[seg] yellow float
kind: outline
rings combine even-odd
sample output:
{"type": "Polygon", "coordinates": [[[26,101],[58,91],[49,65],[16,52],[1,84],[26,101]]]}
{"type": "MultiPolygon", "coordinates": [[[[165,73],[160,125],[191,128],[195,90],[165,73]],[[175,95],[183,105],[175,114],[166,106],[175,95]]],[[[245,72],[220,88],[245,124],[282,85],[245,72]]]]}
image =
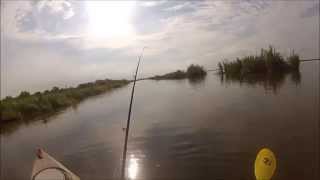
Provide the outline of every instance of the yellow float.
{"type": "Polygon", "coordinates": [[[264,148],[262,149],[261,149],[257,155],[255,162],[254,170],[256,179],[259,180],[271,180],[272,176],[273,176],[276,169],[276,158],[274,154],[270,149],[264,148]]]}

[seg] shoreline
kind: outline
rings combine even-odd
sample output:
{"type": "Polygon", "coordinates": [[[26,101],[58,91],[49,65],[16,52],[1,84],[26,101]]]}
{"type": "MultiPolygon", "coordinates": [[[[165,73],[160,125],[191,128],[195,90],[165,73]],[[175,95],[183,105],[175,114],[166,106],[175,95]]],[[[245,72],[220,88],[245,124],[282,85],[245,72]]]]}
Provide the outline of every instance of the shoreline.
{"type": "Polygon", "coordinates": [[[67,88],[63,88],[53,87],[51,91],[47,90],[42,92],[38,92],[31,94],[25,91],[21,92],[19,96],[13,97],[7,97],[1,101],[1,118],[0,125],[8,123],[14,121],[27,121],[37,119],[42,116],[50,115],[58,112],[67,108],[75,105],[90,97],[102,94],[124,86],[129,84],[131,82],[127,80],[111,80],[107,79],[105,80],[98,80],[94,82],[80,84],[76,87],[67,88]]]}

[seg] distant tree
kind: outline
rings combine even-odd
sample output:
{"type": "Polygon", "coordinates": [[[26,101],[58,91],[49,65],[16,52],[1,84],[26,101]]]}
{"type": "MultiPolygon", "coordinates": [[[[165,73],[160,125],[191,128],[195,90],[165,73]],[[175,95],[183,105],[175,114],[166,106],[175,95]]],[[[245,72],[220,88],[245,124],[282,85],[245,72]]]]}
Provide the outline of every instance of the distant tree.
{"type": "Polygon", "coordinates": [[[106,82],[105,80],[97,80],[96,79],[95,84],[99,85],[103,85],[107,83],[106,82]]]}
{"type": "Polygon", "coordinates": [[[37,91],[39,92],[35,92],[34,95],[39,96],[41,95],[41,92],[37,91]]]}
{"type": "Polygon", "coordinates": [[[187,69],[187,76],[191,78],[194,77],[205,76],[206,74],[206,72],[203,67],[198,65],[192,65],[194,64],[190,65],[187,69]]]}
{"type": "Polygon", "coordinates": [[[78,85],[77,88],[82,88],[91,87],[95,85],[95,83],[90,82],[88,83],[83,83],[78,85]]]}
{"type": "Polygon", "coordinates": [[[7,96],[3,99],[5,100],[9,100],[13,99],[12,96],[7,96]]]}
{"type": "Polygon", "coordinates": [[[18,97],[21,98],[30,96],[30,93],[26,91],[22,91],[18,97]]]}
{"type": "Polygon", "coordinates": [[[58,92],[60,89],[59,88],[55,86],[56,87],[53,87],[51,91],[54,92],[58,92]]]}

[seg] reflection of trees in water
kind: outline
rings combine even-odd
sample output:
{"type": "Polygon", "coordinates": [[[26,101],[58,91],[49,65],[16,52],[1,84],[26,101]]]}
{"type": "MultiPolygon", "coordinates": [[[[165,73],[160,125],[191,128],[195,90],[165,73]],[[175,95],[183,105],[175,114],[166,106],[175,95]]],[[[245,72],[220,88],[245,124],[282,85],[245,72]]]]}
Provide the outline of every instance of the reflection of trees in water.
{"type": "Polygon", "coordinates": [[[0,124],[1,127],[0,128],[1,128],[0,135],[8,135],[14,132],[22,126],[20,125],[25,123],[21,120],[16,120],[18,121],[14,121],[0,124]]]}
{"type": "Polygon", "coordinates": [[[262,86],[267,90],[271,90],[275,93],[279,92],[278,91],[282,86],[286,80],[286,76],[290,75],[292,83],[293,81],[296,85],[300,84],[301,80],[301,75],[300,71],[293,71],[289,72],[282,72],[274,73],[258,74],[238,75],[232,75],[234,76],[226,75],[220,75],[220,79],[221,83],[226,84],[236,83],[240,83],[240,85],[255,86],[257,85],[262,86]]]}
{"type": "Polygon", "coordinates": [[[16,121],[11,121],[4,123],[0,124],[1,128],[0,135],[9,135],[13,133],[18,130],[18,129],[22,127],[22,125],[27,126],[28,126],[33,123],[33,121],[23,120],[14,120],[16,121]]]}
{"type": "Polygon", "coordinates": [[[194,77],[190,78],[192,77],[188,78],[188,80],[189,84],[194,87],[199,88],[203,86],[205,82],[204,79],[205,81],[206,76],[197,76],[199,77],[194,77]]]}
{"type": "Polygon", "coordinates": [[[292,72],[291,75],[291,81],[295,83],[296,85],[300,84],[301,80],[301,75],[300,71],[294,71],[296,72],[292,72]]]}
{"type": "Polygon", "coordinates": [[[4,123],[0,123],[0,129],[1,127],[0,135],[9,135],[13,133],[23,126],[28,126],[38,122],[45,124],[49,123],[52,119],[53,120],[56,115],[60,113],[59,112],[57,113],[53,113],[36,118],[30,118],[18,120],[9,121],[4,123]]]}

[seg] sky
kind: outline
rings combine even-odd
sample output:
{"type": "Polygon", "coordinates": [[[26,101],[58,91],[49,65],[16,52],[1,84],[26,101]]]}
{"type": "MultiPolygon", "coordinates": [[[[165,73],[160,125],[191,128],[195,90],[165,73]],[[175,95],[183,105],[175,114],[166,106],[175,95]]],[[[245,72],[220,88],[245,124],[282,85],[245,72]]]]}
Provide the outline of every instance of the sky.
{"type": "Polygon", "coordinates": [[[248,0],[213,1],[170,1],[166,0],[150,1],[74,1],[70,0],[52,1],[33,1],[1,0],[1,97],[18,95],[23,90],[34,92],[50,89],[54,86],[63,87],[75,86],[80,83],[109,78],[113,79],[132,78],[138,57],[143,47],[146,47],[140,69],[140,77],[166,73],[179,69],[184,69],[192,63],[201,65],[208,69],[214,69],[219,61],[258,53],[261,49],[272,45],[286,56],[294,49],[303,59],[320,57],[319,48],[319,0],[272,1],[248,0]]]}

